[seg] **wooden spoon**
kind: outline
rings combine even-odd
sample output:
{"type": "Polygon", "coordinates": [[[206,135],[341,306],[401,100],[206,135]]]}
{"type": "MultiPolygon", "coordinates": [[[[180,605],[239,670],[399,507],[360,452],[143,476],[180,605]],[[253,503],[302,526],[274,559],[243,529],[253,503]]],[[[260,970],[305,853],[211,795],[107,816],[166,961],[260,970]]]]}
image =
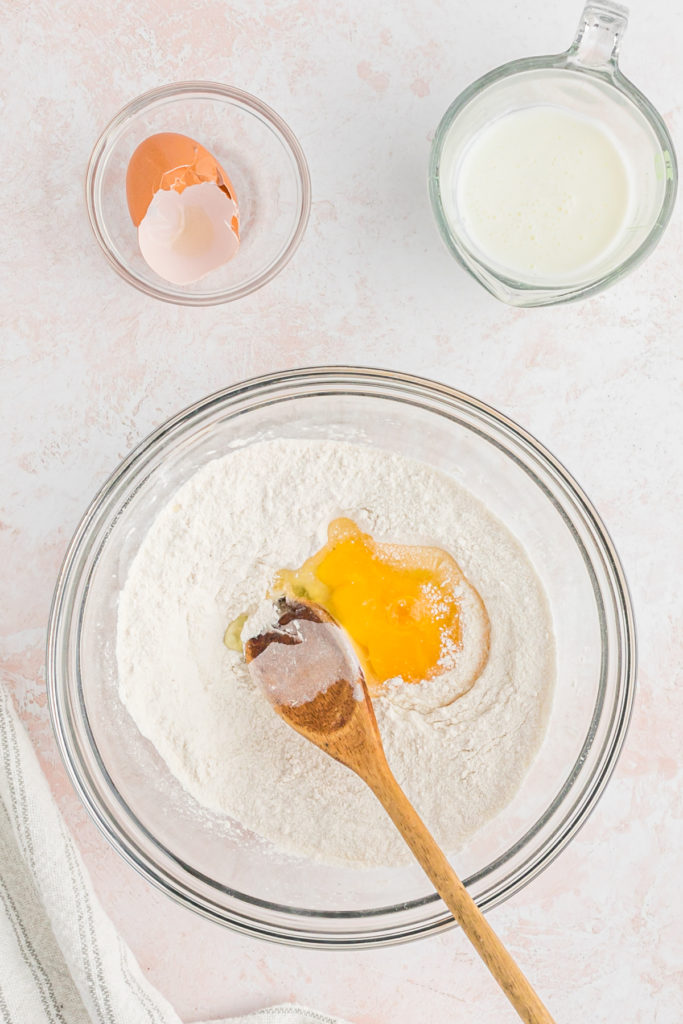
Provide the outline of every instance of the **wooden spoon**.
{"type": "Polygon", "coordinates": [[[387,763],[373,709],[358,659],[345,633],[321,607],[304,601],[294,602],[283,598],[276,604],[273,625],[245,643],[245,654],[254,680],[261,685],[278,714],[300,734],[357,774],[375,793],[438,892],[525,1024],[554,1024],[553,1018],[471,897],[398,784],[387,763]]]}

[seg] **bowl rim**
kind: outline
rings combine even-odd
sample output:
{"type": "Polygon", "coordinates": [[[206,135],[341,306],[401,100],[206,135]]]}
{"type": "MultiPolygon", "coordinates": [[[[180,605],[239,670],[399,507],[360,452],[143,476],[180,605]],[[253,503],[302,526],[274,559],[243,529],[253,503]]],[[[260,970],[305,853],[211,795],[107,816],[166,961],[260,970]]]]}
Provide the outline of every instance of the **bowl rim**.
{"type": "Polygon", "coordinates": [[[281,116],[265,102],[247,91],[215,81],[185,80],[153,88],[130,100],[113,116],[102,131],[90,154],[84,181],[85,204],[91,228],[103,254],[119,276],[145,294],[172,304],[200,307],[222,304],[242,298],[259,289],[279,274],[296,252],[304,236],[310,215],[312,195],[310,174],[303,148],[291,129],[281,116]],[[100,214],[98,198],[98,180],[102,165],[109,153],[112,140],[116,141],[119,132],[129,120],[149,107],[164,101],[182,97],[194,93],[203,93],[205,98],[220,97],[231,101],[266,122],[290,152],[295,165],[299,189],[299,207],[295,225],[288,242],[275,261],[240,286],[203,293],[186,292],[179,286],[154,285],[139,276],[117,257],[108,243],[100,214]]]}
{"type": "MultiPolygon", "coordinates": [[[[203,884],[236,898],[241,907],[228,909],[172,877],[159,859],[148,856],[108,813],[101,800],[93,794],[78,769],[78,754],[59,697],[61,652],[68,638],[63,624],[63,605],[80,577],[73,578],[79,556],[97,514],[112,491],[172,433],[221,405],[240,403],[261,392],[272,397],[292,386],[296,391],[279,399],[349,393],[348,387],[357,387],[351,394],[398,399],[397,391],[465,406],[518,440],[554,475],[575,502],[608,570],[616,609],[618,684],[605,738],[594,771],[554,832],[513,871],[513,877],[494,892],[486,891],[477,901],[484,911],[493,908],[526,886],[557,857],[592,814],[616,765],[628,729],[635,695],[636,641],[632,605],[624,572],[609,534],[591,502],[563,465],[526,430],[487,404],[450,386],[408,374],[368,367],[314,366],[253,377],[206,396],[165,421],[134,447],[105,482],[84,513],[68,547],[55,586],[48,627],[46,661],[48,705],[52,727],[68,776],[94,822],[115,849],[148,881],[182,905],[237,931],[287,944],[332,949],[373,947],[406,941],[451,928],[455,923],[436,893],[392,907],[373,908],[367,911],[317,911],[283,906],[217,885],[170,853],[134,818],[155,848],[203,884]],[[435,904],[431,916],[392,928],[379,919],[396,912],[435,904]],[[323,922],[349,919],[362,927],[351,933],[320,930],[323,922]],[[285,924],[248,914],[260,906],[288,919],[285,924]],[[361,926],[376,919],[375,931],[361,926]]],[[[579,771],[600,708],[596,707],[588,735],[578,759],[549,809],[500,859],[464,881],[471,884],[526,843],[530,836],[536,834],[561,802],[579,771]]],[[[93,741],[92,751],[113,797],[130,813],[109,777],[93,741]]],[[[605,661],[605,629],[601,624],[601,639],[605,661]]],[[[75,609],[80,620],[83,607],[75,609]]]]}

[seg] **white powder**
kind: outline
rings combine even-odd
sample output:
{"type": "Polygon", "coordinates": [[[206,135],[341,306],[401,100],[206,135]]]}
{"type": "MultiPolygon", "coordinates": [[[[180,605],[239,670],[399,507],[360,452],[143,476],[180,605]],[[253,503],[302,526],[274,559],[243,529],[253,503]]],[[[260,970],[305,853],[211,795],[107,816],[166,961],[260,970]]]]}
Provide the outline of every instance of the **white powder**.
{"type": "MultiPolygon", "coordinates": [[[[295,618],[286,625],[270,627],[268,631],[296,638],[294,643],[271,642],[251,661],[250,676],[260,687],[271,704],[295,707],[309,703],[340,680],[347,680],[356,701],[362,701],[364,696],[360,668],[356,654],[345,632],[333,623],[295,618]]],[[[262,635],[259,629],[253,636],[262,635]]]]}
{"type": "MultiPolygon", "coordinates": [[[[308,743],[281,720],[252,681],[242,656],[223,646],[225,626],[240,613],[257,608],[278,569],[298,566],[325,542],[328,523],[340,514],[350,517],[378,541],[439,546],[450,553],[482,596],[491,622],[490,651],[486,666],[470,692],[448,704],[460,691],[459,668],[445,673],[425,686],[396,683],[374,705],[388,760],[403,788],[444,849],[452,853],[512,798],[540,745],[549,712],[555,669],[551,617],[543,589],[523,549],[499,520],[451,478],[427,466],[383,450],[338,442],[281,440],[257,443],[207,464],[188,481],[162,511],[140,546],[119,600],[117,649],[121,697],[143,735],[150,739],[180,782],[202,805],[231,818],[288,851],[321,860],[386,866],[407,861],[410,855],[371,792],[353,774],[308,743]]],[[[464,655],[474,657],[467,644],[467,615],[463,616],[464,655]]]]}

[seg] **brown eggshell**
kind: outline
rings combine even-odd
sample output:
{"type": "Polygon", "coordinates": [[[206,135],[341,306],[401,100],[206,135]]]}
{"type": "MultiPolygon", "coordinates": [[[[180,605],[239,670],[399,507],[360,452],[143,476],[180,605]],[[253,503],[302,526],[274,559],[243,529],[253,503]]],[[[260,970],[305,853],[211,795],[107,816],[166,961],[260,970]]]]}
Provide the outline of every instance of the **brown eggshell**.
{"type": "Polygon", "coordinates": [[[134,224],[138,226],[144,217],[154,195],[159,189],[174,190],[180,193],[188,186],[205,182],[214,182],[237,204],[235,190],[225,171],[212,155],[199,143],[185,135],[174,133],[159,133],[147,138],[136,148],[129,162],[126,177],[126,192],[129,211],[134,224]]]}

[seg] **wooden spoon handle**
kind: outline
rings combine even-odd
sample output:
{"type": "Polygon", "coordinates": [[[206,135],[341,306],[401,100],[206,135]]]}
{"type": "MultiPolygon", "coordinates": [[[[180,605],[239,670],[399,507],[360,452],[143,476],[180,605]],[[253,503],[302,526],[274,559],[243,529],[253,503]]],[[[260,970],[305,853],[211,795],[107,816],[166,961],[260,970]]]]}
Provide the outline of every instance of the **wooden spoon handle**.
{"type": "Polygon", "coordinates": [[[362,775],[392,819],[416,858],[476,950],[525,1024],[555,1024],[554,1020],[523,973],[474,902],[447,859],[385,764],[383,770],[362,775]]]}

